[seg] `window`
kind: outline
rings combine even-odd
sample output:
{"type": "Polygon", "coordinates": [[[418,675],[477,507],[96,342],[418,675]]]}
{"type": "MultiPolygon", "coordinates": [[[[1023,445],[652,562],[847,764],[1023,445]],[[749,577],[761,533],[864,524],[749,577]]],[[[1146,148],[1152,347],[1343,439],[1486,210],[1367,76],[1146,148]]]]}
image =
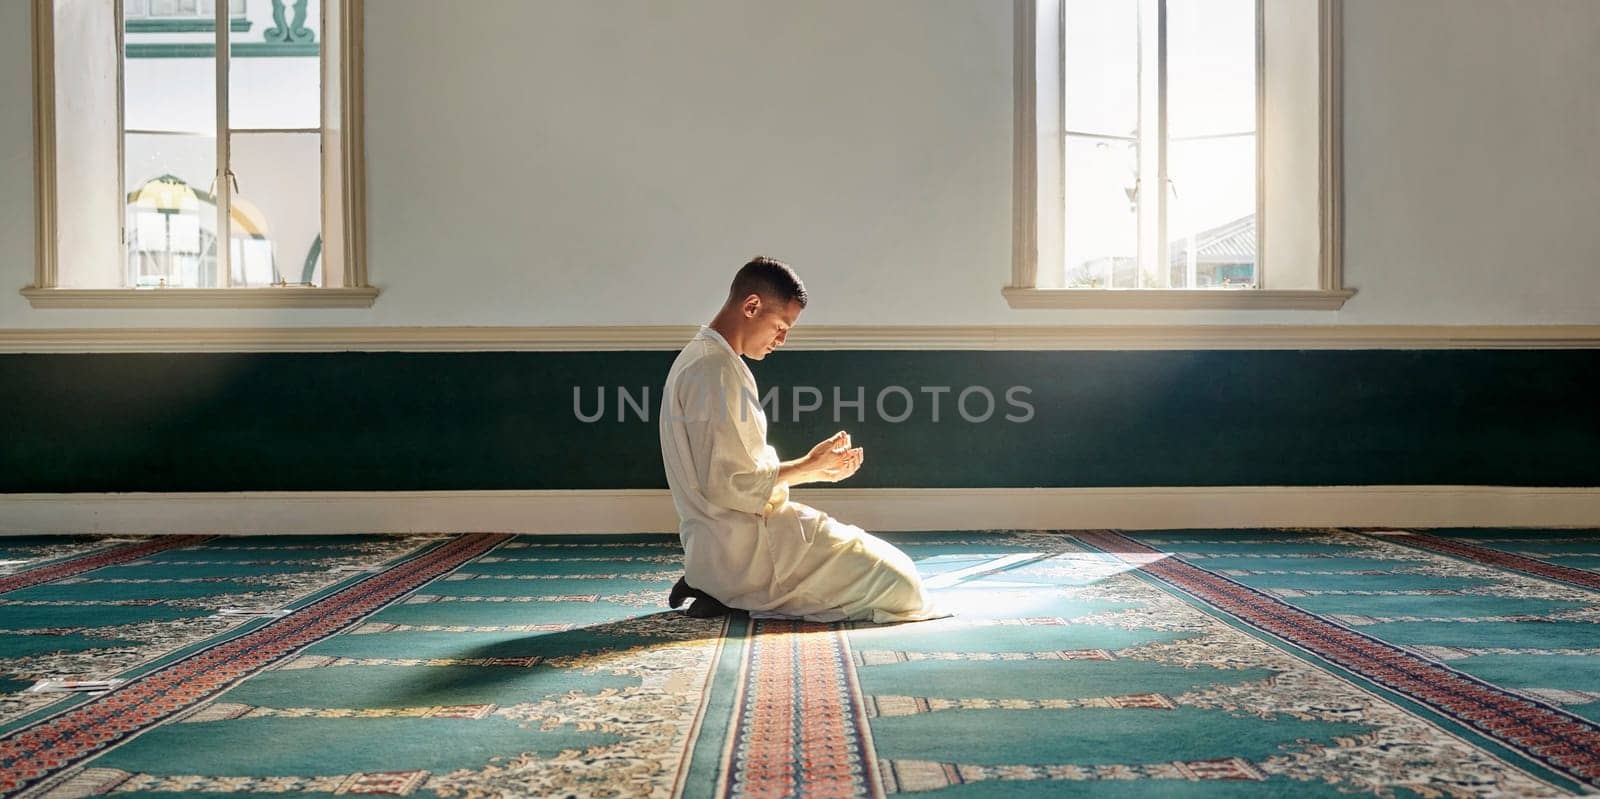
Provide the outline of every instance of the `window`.
{"type": "Polygon", "coordinates": [[[376,295],[365,277],[360,107],[360,0],[35,0],[37,140],[40,151],[39,265],[35,285],[23,290],[36,307],[160,306],[192,307],[368,307],[376,295]]]}
{"type": "Polygon", "coordinates": [[[1017,137],[1013,280],[1004,293],[1013,308],[1338,308],[1353,292],[1342,287],[1338,261],[1338,0],[1017,0],[1017,137]]]}

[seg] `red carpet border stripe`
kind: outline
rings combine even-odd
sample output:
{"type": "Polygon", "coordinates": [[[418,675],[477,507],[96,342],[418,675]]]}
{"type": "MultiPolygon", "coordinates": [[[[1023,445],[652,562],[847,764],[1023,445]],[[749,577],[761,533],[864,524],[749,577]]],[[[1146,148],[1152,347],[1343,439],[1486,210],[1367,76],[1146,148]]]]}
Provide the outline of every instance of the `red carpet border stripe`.
{"type": "Polygon", "coordinates": [[[1412,654],[1396,646],[1326,620],[1242,584],[1207,571],[1115,532],[1074,532],[1075,537],[1110,554],[1130,553],[1168,555],[1153,561],[1135,564],[1142,570],[1260,630],[1290,642],[1325,659],[1459,721],[1553,769],[1590,785],[1600,786],[1600,725],[1543,703],[1537,702],[1412,654]]]}
{"type": "Polygon", "coordinates": [[[722,769],[726,780],[719,796],[731,797],[882,797],[882,793],[866,718],[843,629],[838,625],[785,620],[755,620],[752,624],[736,715],[722,769]]]}
{"type": "Polygon", "coordinates": [[[1466,559],[1487,565],[1503,568],[1600,591],[1600,573],[1544,562],[1536,559],[1447,538],[1417,533],[1408,533],[1404,535],[1382,536],[1383,540],[1396,542],[1466,559]]]}
{"type": "Polygon", "coordinates": [[[73,576],[85,572],[142,558],[162,551],[192,546],[213,538],[212,536],[174,535],[151,538],[147,540],[90,552],[64,561],[42,566],[0,578],[0,593],[13,591],[73,576]]]}
{"type": "Polygon", "coordinates": [[[508,540],[508,535],[477,534],[465,536],[328,596],[252,632],[208,648],[130,682],[102,696],[0,738],[0,795],[11,795],[81,762],[218,694],[236,682],[275,663],[302,648],[337,633],[429,581],[508,540]]]}

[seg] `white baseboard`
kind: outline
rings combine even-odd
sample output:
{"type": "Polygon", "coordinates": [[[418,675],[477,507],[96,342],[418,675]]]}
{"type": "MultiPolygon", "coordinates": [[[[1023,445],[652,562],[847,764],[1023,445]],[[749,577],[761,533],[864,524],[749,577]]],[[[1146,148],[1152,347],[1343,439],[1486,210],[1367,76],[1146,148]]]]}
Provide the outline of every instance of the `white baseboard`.
{"type": "MultiPolygon", "coordinates": [[[[1346,487],[1202,487],[985,489],[799,489],[793,497],[871,531],[1026,529],[1135,529],[1363,526],[1428,527],[1600,527],[1600,488],[1539,488],[1468,486],[1354,486],[1346,487]]],[[[296,492],[64,494],[0,494],[0,535],[79,533],[174,533],[265,534],[432,532],[599,533],[676,531],[677,521],[669,495],[663,490],[296,492]]]]}

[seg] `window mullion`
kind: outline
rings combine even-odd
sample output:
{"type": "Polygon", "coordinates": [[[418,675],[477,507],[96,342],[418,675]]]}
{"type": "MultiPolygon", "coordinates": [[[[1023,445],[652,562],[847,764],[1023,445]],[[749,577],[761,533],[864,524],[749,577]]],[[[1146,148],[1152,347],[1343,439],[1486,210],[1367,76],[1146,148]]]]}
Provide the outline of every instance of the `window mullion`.
{"type": "Polygon", "coordinates": [[[1255,235],[1256,257],[1253,288],[1266,289],[1264,272],[1265,262],[1264,234],[1266,222],[1265,202],[1267,193],[1265,136],[1266,116],[1265,27],[1265,0],[1256,0],[1254,12],[1256,97],[1255,120],[1255,176],[1256,194],[1255,198],[1256,222],[1255,235]]]}
{"type": "Polygon", "coordinates": [[[1155,255],[1155,267],[1158,285],[1164,288],[1171,288],[1171,276],[1168,231],[1169,200],[1171,187],[1168,171],[1168,55],[1167,50],[1168,0],[1157,0],[1156,52],[1157,74],[1157,126],[1155,145],[1157,149],[1157,203],[1155,239],[1152,249],[1155,255]]]}
{"type": "Polygon", "coordinates": [[[1066,218],[1066,189],[1069,178],[1067,166],[1067,131],[1066,62],[1064,51],[1067,33],[1067,10],[1068,0],[1060,0],[1056,5],[1056,45],[1054,62],[1056,66],[1056,106],[1055,111],[1056,123],[1062,134],[1056,138],[1056,173],[1058,189],[1056,199],[1059,204],[1055,206],[1060,212],[1059,218],[1062,225],[1059,268],[1057,272],[1060,276],[1060,286],[1069,285],[1065,240],[1076,233],[1066,218]]]}
{"type": "Polygon", "coordinates": [[[216,285],[223,288],[231,287],[231,180],[229,123],[230,67],[228,12],[228,2],[216,2],[214,8],[215,32],[217,166],[215,180],[217,188],[215,193],[217,218],[216,262],[217,274],[216,285]]]}
{"type": "Polygon", "coordinates": [[[128,133],[126,127],[126,68],[125,59],[126,45],[125,0],[113,0],[113,9],[115,29],[117,157],[116,168],[118,218],[117,222],[119,267],[124,288],[133,288],[136,281],[131,273],[129,248],[130,238],[126,200],[128,195],[126,155],[128,133]]]}
{"type": "Polygon", "coordinates": [[[1164,228],[1164,148],[1162,140],[1164,129],[1164,81],[1161,34],[1164,0],[1139,0],[1138,66],[1139,116],[1137,136],[1139,173],[1136,210],[1138,243],[1133,287],[1146,289],[1145,274],[1147,270],[1157,276],[1155,287],[1166,287],[1170,284],[1162,276],[1166,273],[1159,266],[1162,257],[1161,232],[1164,228]]]}

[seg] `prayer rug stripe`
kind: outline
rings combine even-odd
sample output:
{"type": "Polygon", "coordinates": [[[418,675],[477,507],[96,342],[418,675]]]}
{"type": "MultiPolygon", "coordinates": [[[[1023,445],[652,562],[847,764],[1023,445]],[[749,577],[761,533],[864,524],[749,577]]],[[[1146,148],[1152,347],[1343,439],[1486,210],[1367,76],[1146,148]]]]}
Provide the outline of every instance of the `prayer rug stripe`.
{"type": "MultiPolygon", "coordinates": [[[[697,747],[708,720],[708,712],[712,706],[715,693],[714,689],[726,648],[725,643],[729,638],[729,631],[734,619],[732,614],[723,616],[717,635],[718,644],[713,647],[711,659],[700,687],[700,697],[697,703],[694,717],[679,753],[680,758],[678,762],[670,796],[677,798],[683,797],[694,764],[697,747]]],[[[727,714],[721,714],[724,719],[727,714]]]]}
{"type": "Polygon", "coordinates": [[[92,551],[79,556],[46,564],[18,573],[0,577],[0,593],[10,592],[62,579],[93,570],[135,560],[162,551],[192,546],[213,538],[212,536],[186,535],[174,535],[157,537],[146,540],[105,549],[92,551]]]}
{"type": "MultiPolygon", "coordinates": [[[[213,598],[184,600],[182,607],[146,600],[130,600],[117,607],[22,607],[1,614],[0,640],[0,656],[13,675],[25,676],[26,680],[132,678],[219,641],[264,625],[274,619],[240,617],[224,618],[211,614],[237,602],[221,594],[213,598]],[[29,654],[18,646],[33,636],[49,637],[77,633],[102,640],[105,649],[91,650],[77,658],[48,651],[29,654]]],[[[297,561],[294,569],[264,568],[228,563],[229,572],[268,573],[272,582],[254,595],[251,606],[294,610],[411,557],[443,540],[440,536],[385,537],[370,541],[356,539],[342,556],[320,561],[297,561]],[[361,569],[357,572],[342,571],[334,566],[361,569]]],[[[0,735],[94,698],[89,693],[39,694],[25,692],[26,681],[9,692],[0,691],[0,735]]],[[[152,573],[175,568],[162,562],[163,553],[95,571],[94,575],[152,573]]],[[[50,583],[49,587],[90,584],[84,577],[69,577],[50,583]]],[[[164,554],[203,552],[213,547],[203,545],[164,554]]],[[[0,599],[0,607],[13,606],[15,601],[0,599]]],[[[187,561],[177,569],[190,569],[187,561]]]]}
{"type": "Polygon", "coordinates": [[[457,538],[316,601],[272,623],[198,651],[129,682],[93,700],[0,737],[0,795],[10,795],[79,764],[211,698],[245,678],[279,662],[307,646],[342,631],[426,583],[509,540],[509,535],[477,534],[457,538]]]}
{"type": "Polygon", "coordinates": [[[721,795],[724,787],[722,778],[726,771],[724,758],[731,744],[729,736],[743,688],[751,622],[746,614],[736,613],[728,616],[716,649],[716,661],[707,678],[700,722],[689,747],[688,757],[672,799],[712,799],[721,795]]]}
{"type": "Polygon", "coordinates": [[[1384,535],[1383,540],[1410,545],[1418,548],[1461,558],[1492,567],[1501,568],[1594,590],[1600,590],[1600,573],[1565,566],[1459,540],[1420,533],[1407,533],[1400,535],[1384,535]]]}
{"type": "Polygon", "coordinates": [[[760,618],[752,622],[735,707],[735,719],[724,758],[719,797],[839,796],[883,796],[863,698],[855,674],[846,636],[841,625],[760,618]]]}
{"type": "MultiPolygon", "coordinates": [[[[915,793],[986,781],[1043,781],[1057,784],[1035,789],[1039,793],[1064,793],[1071,789],[1057,786],[1104,781],[1148,781],[1167,784],[1218,781],[1226,783],[1268,782],[1269,776],[1245,758],[1230,757],[1211,760],[1155,763],[1103,764],[1088,766],[1076,764],[1028,765],[1004,765],[964,764],[914,760],[887,760],[881,762],[885,781],[893,785],[896,793],[915,793]]],[[[1296,785],[1277,795],[1299,795],[1307,789],[1301,785],[1296,785]]],[[[1172,789],[1164,787],[1144,789],[1154,796],[1172,789]]]]}
{"type": "Polygon", "coordinates": [[[1077,531],[1075,537],[1204,602],[1253,627],[1285,641],[1460,722],[1543,765],[1588,785],[1600,786],[1600,725],[1552,706],[1516,694],[1414,654],[1379,639],[1339,625],[1238,582],[1203,569],[1123,535],[1107,531],[1077,531]]]}

